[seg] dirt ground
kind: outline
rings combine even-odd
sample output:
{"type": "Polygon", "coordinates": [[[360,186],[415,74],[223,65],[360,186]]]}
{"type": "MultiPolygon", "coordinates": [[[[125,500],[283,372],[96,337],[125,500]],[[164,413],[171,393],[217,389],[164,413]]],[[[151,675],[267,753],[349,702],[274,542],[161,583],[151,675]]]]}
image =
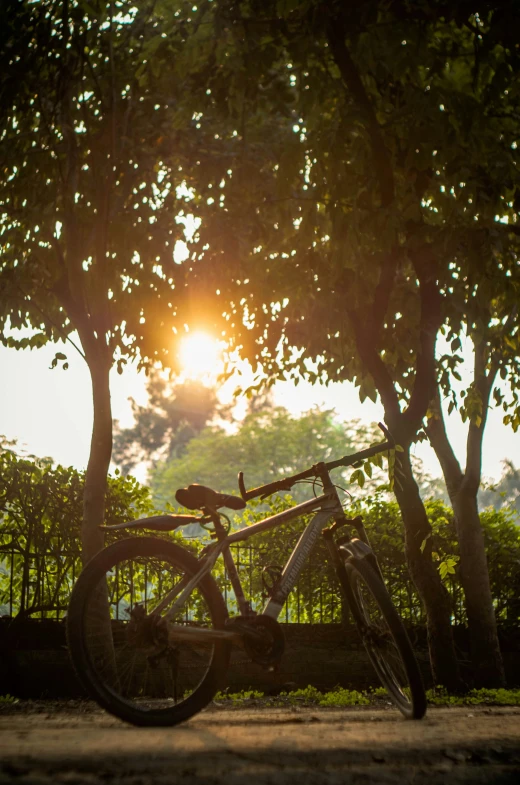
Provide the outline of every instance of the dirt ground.
{"type": "Polygon", "coordinates": [[[183,725],[168,729],[141,729],[126,725],[88,703],[50,704],[43,702],[2,708],[0,714],[0,782],[20,785],[81,784],[145,785],[187,783],[214,785],[295,785],[405,784],[450,785],[520,785],[520,708],[498,707],[430,708],[424,721],[406,722],[395,709],[366,707],[338,709],[288,707],[227,710],[212,706],[183,725]]]}

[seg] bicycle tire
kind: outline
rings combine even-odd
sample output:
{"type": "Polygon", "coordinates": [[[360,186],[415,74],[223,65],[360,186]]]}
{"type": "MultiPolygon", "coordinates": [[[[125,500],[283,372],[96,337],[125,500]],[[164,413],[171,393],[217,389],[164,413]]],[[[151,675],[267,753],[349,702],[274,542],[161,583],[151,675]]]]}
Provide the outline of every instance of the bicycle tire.
{"type": "Polygon", "coordinates": [[[378,676],[393,702],[407,719],[421,719],[426,711],[426,697],[419,667],[406,631],[383,582],[372,566],[366,560],[350,557],[345,564],[352,596],[348,598],[353,615],[367,653],[378,676]]]}
{"type": "MultiPolygon", "coordinates": [[[[138,605],[149,620],[148,609],[153,610],[154,593],[164,585],[168,587],[183,576],[192,577],[200,567],[196,559],[181,547],[168,541],[150,537],[132,537],[115,543],[100,552],[85,566],[72,591],[67,617],[67,642],[74,668],[87,691],[103,708],[121,719],[138,726],[170,726],[185,721],[207,705],[221,686],[229,663],[230,647],[227,641],[219,640],[206,644],[180,642],[172,647],[170,643],[154,658],[145,652],[150,651],[150,627],[138,627],[144,622],[135,620],[138,605]],[[179,673],[189,686],[189,695],[179,683],[179,673]],[[141,634],[144,629],[148,630],[148,635],[141,634]]],[[[183,605],[182,622],[187,625],[207,626],[222,630],[228,615],[226,604],[212,575],[206,575],[188,597],[194,605],[183,605]],[[191,619],[196,612],[204,623],[191,619]]]]}

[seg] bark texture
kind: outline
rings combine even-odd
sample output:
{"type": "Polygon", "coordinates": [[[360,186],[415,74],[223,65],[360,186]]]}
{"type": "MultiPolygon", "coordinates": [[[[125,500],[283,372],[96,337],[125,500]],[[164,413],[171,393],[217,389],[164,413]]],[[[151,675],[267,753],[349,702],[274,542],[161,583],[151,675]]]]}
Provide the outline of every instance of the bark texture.
{"type": "Polygon", "coordinates": [[[92,381],[93,403],[93,427],[90,454],[86,474],[83,503],[83,519],[81,536],[84,564],[88,561],[100,550],[104,547],[104,534],[98,527],[104,522],[105,512],[105,499],[108,472],[112,450],[112,417],[109,381],[110,364],[101,352],[87,356],[92,381]]]}
{"type": "Polygon", "coordinates": [[[432,672],[435,684],[443,685],[451,691],[459,691],[462,686],[451,626],[451,601],[432,558],[431,529],[416,481],[413,476],[409,451],[399,453],[399,460],[396,469],[395,493],[400,507],[404,525],[406,558],[410,574],[425,608],[427,616],[428,642],[432,672]]]}
{"type": "MultiPolygon", "coordinates": [[[[498,636],[490,584],[486,550],[478,509],[477,494],[481,477],[481,464],[482,442],[487,412],[490,386],[484,401],[480,424],[471,423],[468,432],[466,472],[462,472],[447,435],[438,391],[432,409],[432,415],[429,419],[427,431],[442,468],[454,514],[459,546],[460,565],[459,576],[464,593],[469,632],[471,661],[475,686],[494,688],[504,686],[505,677],[498,636]]],[[[480,392],[486,394],[486,388],[480,392]]]]}

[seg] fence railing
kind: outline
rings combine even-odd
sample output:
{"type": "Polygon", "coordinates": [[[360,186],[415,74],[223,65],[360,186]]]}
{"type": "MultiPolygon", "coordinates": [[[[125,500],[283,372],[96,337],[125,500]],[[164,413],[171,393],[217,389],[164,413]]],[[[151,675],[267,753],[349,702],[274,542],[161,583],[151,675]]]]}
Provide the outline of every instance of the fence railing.
{"type": "MultiPolygon", "coordinates": [[[[66,614],[70,592],[82,568],[80,550],[54,551],[48,552],[22,551],[4,544],[0,550],[0,616],[26,616],[43,619],[62,619],[66,614]]],[[[318,580],[310,568],[300,579],[291,593],[280,617],[280,622],[324,624],[341,622],[341,598],[337,587],[328,582],[318,580]]],[[[262,572],[265,562],[263,550],[251,546],[235,545],[232,550],[244,590],[254,609],[260,611],[267,598],[267,590],[262,581],[262,572]]],[[[234,596],[229,578],[223,565],[217,565],[213,573],[231,612],[236,611],[234,596]]]]}
{"type": "MultiPolygon", "coordinates": [[[[26,616],[43,619],[61,619],[65,617],[71,590],[82,568],[80,549],[63,550],[57,546],[55,550],[46,552],[22,551],[13,544],[0,546],[0,616],[26,616]]],[[[322,564],[313,564],[312,557],[290,595],[280,617],[280,622],[321,624],[342,622],[342,599],[336,581],[326,575],[322,564]]],[[[262,571],[266,565],[266,549],[237,544],[232,548],[245,593],[255,610],[260,610],[267,599],[267,592],[262,580],[262,571]]],[[[388,589],[398,612],[403,619],[412,625],[423,626],[426,621],[422,605],[405,570],[388,569],[385,575],[388,589]]],[[[219,561],[213,573],[231,611],[236,611],[234,596],[230,582],[223,565],[219,561]]],[[[447,585],[453,601],[453,623],[465,624],[465,613],[462,592],[456,580],[447,585]]]]}
{"type": "MultiPolygon", "coordinates": [[[[63,547],[59,539],[54,540],[51,550],[26,549],[16,538],[9,542],[8,532],[3,531],[0,547],[0,616],[63,619],[66,613],[71,590],[82,568],[80,548],[63,547]]],[[[333,573],[318,556],[312,553],[280,616],[280,622],[320,624],[340,623],[343,619],[342,599],[333,573]]],[[[260,611],[267,598],[267,592],[262,580],[262,571],[268,564],[269,554],[266,548],[245,544],[235,544],[233,554],[245,592],[255,610],[260,611]]],[[[425,626],[426,620],[424,610],[404,565],[386,564],[382,563],[382,567],[388,589],[398,613],[405,622],[414,626],[425,626]]],[[[495,599],[496,618],[502,622],[518,621],[520,617],[520,597],[509,588],[499,591],[495,599]]],[[[450,576],[445,583],[452,601],[452,620],[455,625],[466,625],[466,615],[463,591],[456,576],[450,576]]],[[[219,559],[213,573],[231,612],[237,611],[230,582],[223,565],[219,559]]]]}

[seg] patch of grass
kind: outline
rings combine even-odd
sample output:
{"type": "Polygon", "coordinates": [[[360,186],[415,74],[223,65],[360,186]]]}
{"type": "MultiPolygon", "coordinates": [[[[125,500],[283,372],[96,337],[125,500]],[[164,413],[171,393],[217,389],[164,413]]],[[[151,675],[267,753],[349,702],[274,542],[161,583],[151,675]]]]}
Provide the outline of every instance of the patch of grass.
{"type": "Polygon", "coordinates": [[[284,702],[288,702],[292,704],[306,704],[317,705],[324,694],[315,687],[309,684],[307,687],[295,690],[281,692],[280,697],[284,702]]]}
{"type": "Polygon", "coordinates": [[[250,700],[259,699],[266,697],[263,692],[252,690],[244,690],[236,693],[220,692],[217,693],[214,698],[214,702],[228,702],[233,705],[240,705],[250,700]]]}
{"type": "MultiPolygon", "coordinates": [[[[260,702],[268,707],[309,706],[336,707],[380,705],[381,701],[392,702],[383,686],[365,691],[360,691],[339,687],[324,693],[311,685],[305,688],[280,693],[276,696],[270,696],[256,690],[246,690],[234,693],[218,692],[214,700],[218,703],[235,707],[243,706],[251,702],[260,702]]],[[[435,706],[501,705],[520,706],[520,689],[486,689],[472,690],[463,695],[451,695],[442,687],[436,687],[427,691],[428,704],[435,706]]]]}
{"type": "Polygon", "coordinates": [[[320,706],[340,707],[360,705],[370,705],[370,695],[365,692],[340,688],[336,688],[333,692],[325,693],[319,701],[320,706]]]}
{"type": "Polygon", "coordinates": [[[19,702],[19,699],[9,694],[5,695],[0,695],[0,705],[10,705],[15,704],[19,702]]]}
{"type": "Polygon", "coordinates": [[[389,696],[387,691],[383,686],[375,688],[371,688],[368,694],[375,700],[380,699],[384,699],[388,700],[389,696]]]}
{"type": "Polygon", "coordinates": [[[310,685],[308,687],[286,693],[281,693],[280,698],[284,698],[291,704],[305,704],[334,707],[340,707],[358,705],[368,705],[370,702],[366,694],[355,690],[350,690],[345,688],[337,687],[332,691],[325,693],[320,692],[317,688],[310,685]]]}
{"type": "Polygon", "coordinates": [[[459,695],[450,695],[444,687],[436,687],[427,691],[426,695],[429,704],[443,706],[484,705],[509,705],[516,706],[520,705],[520,689],[507,689],[503,688],[495,689],[490,689],[484,688],[471,690],[465,694],[459,695]]]}

